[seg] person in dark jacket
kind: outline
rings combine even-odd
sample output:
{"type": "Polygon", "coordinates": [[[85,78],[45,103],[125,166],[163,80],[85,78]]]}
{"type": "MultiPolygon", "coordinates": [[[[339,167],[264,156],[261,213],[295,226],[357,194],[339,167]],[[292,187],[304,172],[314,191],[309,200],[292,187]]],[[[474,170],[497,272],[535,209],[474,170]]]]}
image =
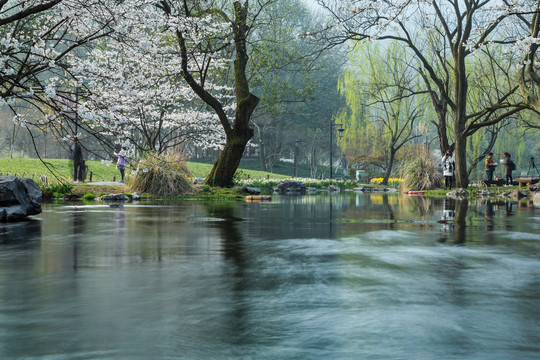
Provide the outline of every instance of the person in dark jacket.
{"type": "Polygon", "coordinates": [[[496,168],[497,164],[494,162],[493,158],[493,154],[494,153],[490,152],[485,160],[485,168],[486,176],[488,181],[492,181],[493,179],[493,174],[496,168]]]}
{"type": "Polygon", "coordinates": [[[77,138],[73,136],[70,140],[71,146],[71,157],[73,161],[74,169],[74,183],[83,182],[84,163],[82,149],[79,142],[77,138]]]}
{"type": "Polygon", "coordinates": [[[509,153],[505,152],[503,154],[504,157],[503,164],[505,168],[506,184],[507,186],[511,186],[513,183],[512,172],[515,168],[515,166],[512,160],[511,161],[511,156],[509,153]]]}

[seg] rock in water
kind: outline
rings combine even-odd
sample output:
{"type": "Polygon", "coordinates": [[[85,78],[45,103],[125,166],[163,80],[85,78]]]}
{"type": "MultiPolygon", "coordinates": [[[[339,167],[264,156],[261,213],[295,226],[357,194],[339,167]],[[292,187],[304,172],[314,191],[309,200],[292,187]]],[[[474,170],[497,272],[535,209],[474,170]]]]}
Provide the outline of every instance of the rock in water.
{"type": "Polygon", "coordinates": [[[21,179],[14,177],[0,177],[0,221],[12,221],[21,220],[30,215],[40,214],[42,211],[41,205],[42,199],[42,193],[35,183],[32,179],[21,179]]]}
{"type": "Polygon", "coordinates": [[[333,185],[329,185],[328,188],[328,192],[331,193],[339,193],[341,192],[341,188],[339,186],[333,185]]]}
{"type": "Polygon", "coordinates": [[[298,181],[289,180],[285,180],[278,185],[275,190],[278,194],[283,195],[305,195],[306,193],[306,187],[305,183],[298,181]]]}

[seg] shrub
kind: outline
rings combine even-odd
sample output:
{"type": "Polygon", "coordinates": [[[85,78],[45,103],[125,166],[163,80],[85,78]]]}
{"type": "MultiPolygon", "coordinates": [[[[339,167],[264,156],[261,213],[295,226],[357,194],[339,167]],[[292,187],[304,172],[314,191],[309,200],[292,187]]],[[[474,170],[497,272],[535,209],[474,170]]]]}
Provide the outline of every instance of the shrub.
{"type": "Polygon", "coordinates": [[[414,159],[406,164],[403,170],[403,175],[402,190],[407,191],[411,189],[426,190],[441,188],[443,179],[439,169],[433,162],[430,157],[429,153],[427,153],[414,159]]]}
{"type": "Polygon", "coordinates": [[[82,197],[83,199],[88,200],[94,200],[96,196],[95,195],[94,193],[88,192],[90,193],[85,193],[82,197]]]}
{"type": "Polygon", "coordinates": [[[192,185],[188,178],[190,173],[186,163],[180,155],[158,155],[154,153],[148,153],[139,161],[137,169],[131,173],[127,179],[127,185],[132,192],[146,193],[157,196],[177,196],[185,194],[192,190],[192,185]]]}
{"type": "Polygon", "coordinates": [[[73,186],[72,184],[66,183],[54,183],[49,185],[48,185],[41,188],[43,196],[43,198],[49,198],[53,197],[58,198],[62,198],[65,194],[69,194],[72,192],[73,186]]]}

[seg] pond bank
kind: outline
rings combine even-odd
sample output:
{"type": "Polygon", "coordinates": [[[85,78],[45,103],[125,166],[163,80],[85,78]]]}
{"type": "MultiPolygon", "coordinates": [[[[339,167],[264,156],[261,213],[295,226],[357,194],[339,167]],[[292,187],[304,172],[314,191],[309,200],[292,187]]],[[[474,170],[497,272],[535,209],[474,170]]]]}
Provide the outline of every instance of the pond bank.
{"type": "MultiPolygon", "coordinates": [[[[540,206],[540,199],[535,201],[534,198],[540,198],[540,192],[528,190],[527,188],[515,186],[507,187],[488,187],[471,186],[466,191],[468,195],[464,196],[470,199],[479,198],[492,198],[516,200],[528,199],[535,202],[537,206],[540,206]]],[[[69,192],[62,195],[70,200],[74,200],[79,198],[83,199],[92,200],[98,197],[109,194],[125,194],[131,197],[131,192],[126,184],[115,182],[92,182],[94,183],[73,184],[69,192]]],[[[159,197],[163,199],[213,199],[220,200],[243,199],[245,196],[250,195],[238,188],[218,188],[195,184],[192,192],[181,196],[169,197],[159,197]]],[[[364,192],[375,191],[379,192],[396,193],[400,190],[370,184],[341,190],[347,191],[364,192]]],[[[427,190],[420,194],[413,194],[428,197],[447,197],[451,190],[427,190]]],[[[143,199],[154,198],[158,198],[149,194],[139,194],[143,199]]],[[[268,195],[272,194],[272,189],[263,189],[262,194],[268,195]]]]}

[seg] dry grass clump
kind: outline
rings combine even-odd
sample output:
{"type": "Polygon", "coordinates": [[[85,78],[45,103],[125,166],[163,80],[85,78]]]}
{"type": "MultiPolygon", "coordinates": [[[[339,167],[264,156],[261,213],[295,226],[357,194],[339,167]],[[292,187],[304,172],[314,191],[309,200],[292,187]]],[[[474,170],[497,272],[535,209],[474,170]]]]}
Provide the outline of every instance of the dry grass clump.
{"type": "Polygon", "coordinates": [[[419,190],[429,190],[441,188],[443,184],[443,178],[439,169],[431,159],[430,154],[425,154],[419,156],[406,164],[403,170],[403,178],[404,180],[401,186],[404,192],[408,191],[412,189],[419,190]]]}
{"type": "Polygon", "coordinates": [[[130,191],[149,194],[157,196],[179,196],[188,193],[192,190],[192,185],[190,180],[188,179],[191,175],[185,160],[179,155],[175,154],[169,155],[158,155],[154,153],[149,153],[142,158],[137,165],[138,169],[132,172],[128,178],[127,183],[130,191]]]}

